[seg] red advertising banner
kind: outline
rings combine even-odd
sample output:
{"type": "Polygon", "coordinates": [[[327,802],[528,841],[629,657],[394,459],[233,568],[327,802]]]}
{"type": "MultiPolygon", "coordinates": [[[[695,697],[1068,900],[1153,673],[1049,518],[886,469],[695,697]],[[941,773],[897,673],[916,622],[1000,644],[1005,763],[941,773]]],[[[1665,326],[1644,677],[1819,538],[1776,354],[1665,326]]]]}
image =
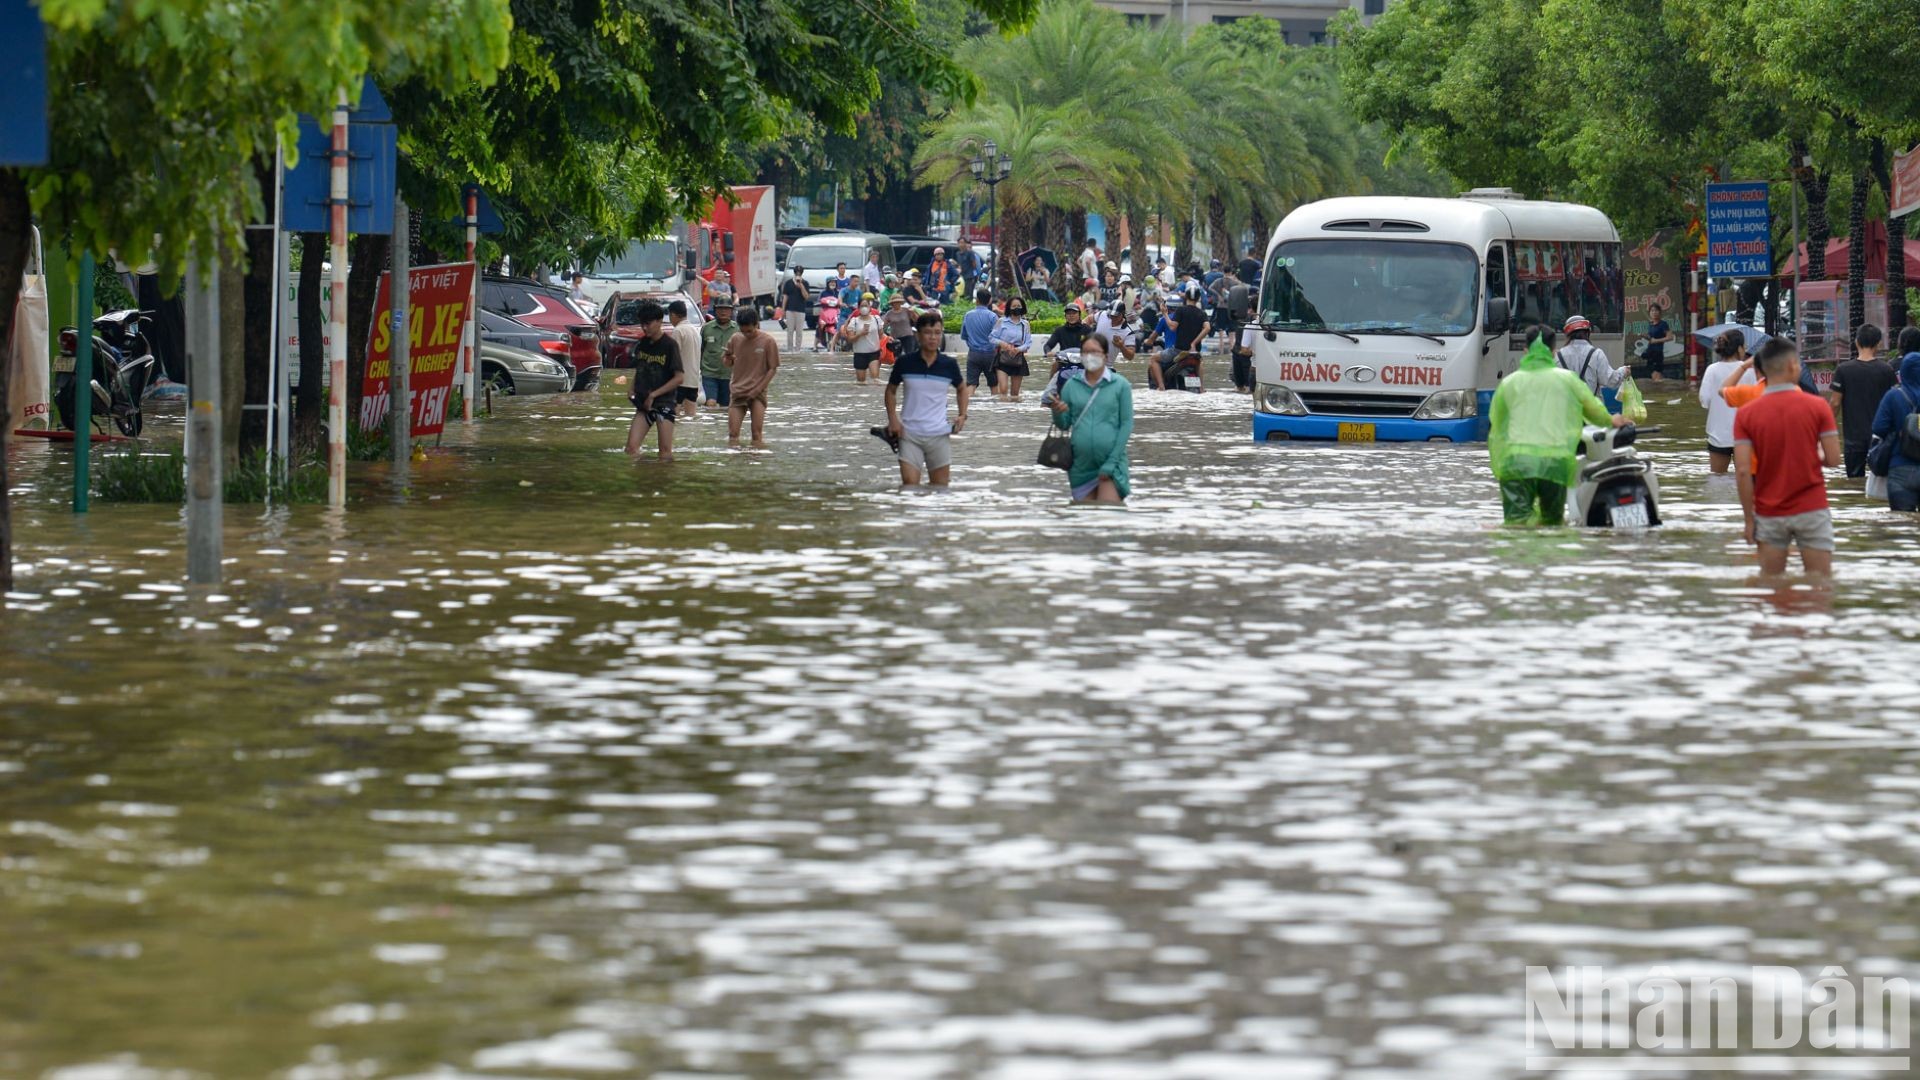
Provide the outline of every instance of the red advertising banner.
{"type": "Polygon", "coordinates": [[[1898,217],[1920,210],[1920,145],[1903,154],[1896,155],[1892,166],[1893,196],[1889,213],[1889,217],[1898,217]]]}
{"type": "MultiPolygon", "coordinates": [[[[465,262],[413,268],[410,273],[410,309],[409,313],[411,428],[414,437],[439,434],[443,429],[468,317],[474,277],[474,264],[465,262]]],[[[390,274],[382,272],[369,340],[359,423],[362,430],[372,430],[384,423],[388,412],[392,321],[389,291],[390,274]]]]}

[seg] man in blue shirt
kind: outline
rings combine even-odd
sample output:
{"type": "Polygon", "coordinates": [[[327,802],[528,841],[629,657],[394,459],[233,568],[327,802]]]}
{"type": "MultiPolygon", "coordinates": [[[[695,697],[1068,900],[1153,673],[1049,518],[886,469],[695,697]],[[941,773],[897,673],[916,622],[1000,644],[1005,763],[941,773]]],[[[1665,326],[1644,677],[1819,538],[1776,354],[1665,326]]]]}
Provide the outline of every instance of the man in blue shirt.
{"type": "Polygon", "coordinates": [[[982,374],[986,378],[989,390],[997,393],[998,381],[995,360],[995,351],[991,335],[997,317],[991,306],[991,291],[983,287],[975,292],[976,306],[963,317],[960,334],[967,350],[966,381],[969,390],[977,388],[982,374]]]}
{"type": "Polygon", "coordinates": [[[950,435],[962,431],[968,418],[969,388],[963,384],[959,367],[953,359],[939,351],[944,338],[944,319],[937,311],[924,312],[916,318],[917,352],[896,359],[884,397],[888,417],[887,430],[897,444],[902,487],[917,487],[923,473],[935,488],[945,488],[949,483],[951,459],[950,435]],[[951,421],[948,417],[947,395],[950,388],[956,392],[958,409],[951,421]]]}

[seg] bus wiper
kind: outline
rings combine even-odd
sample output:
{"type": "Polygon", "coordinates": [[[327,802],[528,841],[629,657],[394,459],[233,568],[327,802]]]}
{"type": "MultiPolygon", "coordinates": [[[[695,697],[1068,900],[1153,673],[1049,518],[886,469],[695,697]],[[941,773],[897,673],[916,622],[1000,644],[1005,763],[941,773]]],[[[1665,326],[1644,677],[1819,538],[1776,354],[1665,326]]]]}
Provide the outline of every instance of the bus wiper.
{"type": "Polygon", "coordinates": [[[1419,336],[1435,342],[1443,346],[1447,344],[1445,340],[1435,335],[1429,333],[1418,331],[1406,326],[1389,326],[1387,327],[1370,327],[1361,332],[1410,336],[1419,336]]]}
{"type": "Polygon", "coordinates": [[[1293,333],[1316,333],[1336,335],[1356,344],[1360,343],[1360,339],[1344,331],[1325,327],[1317,328],[1304,328],[1271,323],[1258,323],[1254,325],[1259,329],[1293,333]]]}

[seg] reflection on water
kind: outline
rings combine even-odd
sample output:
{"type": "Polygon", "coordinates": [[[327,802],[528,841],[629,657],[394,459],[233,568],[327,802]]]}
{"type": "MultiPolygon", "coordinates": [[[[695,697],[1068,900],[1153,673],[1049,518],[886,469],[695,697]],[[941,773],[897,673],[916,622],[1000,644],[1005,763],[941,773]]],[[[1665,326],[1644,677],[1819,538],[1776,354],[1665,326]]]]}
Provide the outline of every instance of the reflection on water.
{"type": "Polygon", "coordinates": [[[778,384],[768,454],[727,453],[718,417],[683,424],[678,464],[626,461],[621,397],[517,400],[419,466],[400,499],[369,466],[350,512],[237,510],[229,517],[227,585],[207,595],[180,586],[182,527],[173,509],[101,505],[78,521],[60,507],[61,450],[12,449],[24,573],[0,634],[0,1075],[77,1078],[583,1076],[1196,1080],[1520,1076],[1525,964],[1844,965],[1855,974],[1920,976],[1908,907],[1920,893],[1920,715],[1911,709],[1920,554],[1911,523],[1837,494],[1841,578],[1827,590],[1755,583],[1731,482],[1707,477],[1696,406],[1653,393],[1668,528],[1651,535],[1503,531],[1482,447],[1253,446],[1240,396],[1138,394],[1134,505],[1126,513],[1068,509],[1060,476],[1030,465],[1046,419],[1038,406],[979,405],[946,496],[903,496],[879,441],[880,399],[838,363],[802,356],[778,384]]]}

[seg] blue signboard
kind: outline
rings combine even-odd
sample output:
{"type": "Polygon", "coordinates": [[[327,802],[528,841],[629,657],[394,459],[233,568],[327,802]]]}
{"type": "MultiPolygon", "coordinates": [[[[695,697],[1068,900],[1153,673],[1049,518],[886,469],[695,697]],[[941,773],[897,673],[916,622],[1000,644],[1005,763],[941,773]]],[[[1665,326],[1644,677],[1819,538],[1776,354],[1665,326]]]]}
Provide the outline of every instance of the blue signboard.
{"type": "Polygon", "coordinates": [[[33,0],[0,0],[0,166],[45,165],[48,153],[48,108],[45,30],[33,0]]]}
{"type": "Polygon", "coordinates": [[[504,232],[504,225],[484,191],[474,184],[467,184],[462,188],[462,213],[449,223],[464,231],[466,220],[464,214],[464,197],[470,192],[476,196],[476,232],[483,234],[504,232]]]}
{"type": "Polygon", "coordinates": [[[1708,253],[1708,276],[1713,277],[1748,278],[1773,276],[1769,199],[1769,183],[1762,181],[1708,184],[1706,191],[1707,204],[1705,217],[1708,253]]]}
{"type": "MultiPolygon", "coordinates": [[[[390,123],[348,123],[349,163],[348,231],[359,234],[391,232],[396,184],[396,128],[390,123]]],[[[301,116],[297,160],[284,178],[282,229],[294,232],[329,232],[330,159],[331,131],[305,115],[301,116]]]]}

